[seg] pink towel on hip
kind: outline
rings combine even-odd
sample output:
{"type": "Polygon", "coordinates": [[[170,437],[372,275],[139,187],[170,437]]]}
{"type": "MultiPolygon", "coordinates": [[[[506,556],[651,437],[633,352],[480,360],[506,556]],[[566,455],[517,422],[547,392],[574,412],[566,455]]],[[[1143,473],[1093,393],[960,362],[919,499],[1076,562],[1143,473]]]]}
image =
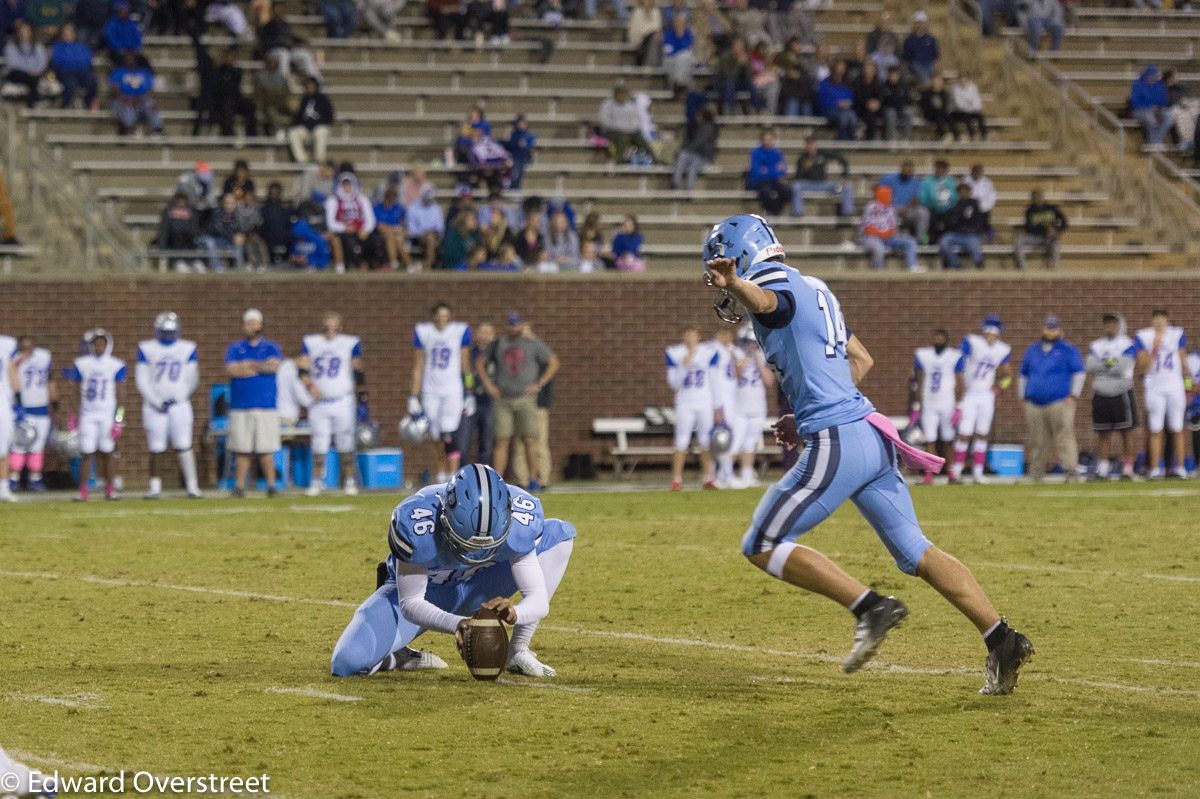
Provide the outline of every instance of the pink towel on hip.
{"type": "Polygon", "coordinates": [[[901,459],[906,466],[912,469],[937,473],[941,470],[945,463],[945,459],[916,448],[908,444],[902,440],[895,426],[888,417],[876,411],[865,419],[884,435],[883,436],[895,444],[899,450],[901,459]]]}

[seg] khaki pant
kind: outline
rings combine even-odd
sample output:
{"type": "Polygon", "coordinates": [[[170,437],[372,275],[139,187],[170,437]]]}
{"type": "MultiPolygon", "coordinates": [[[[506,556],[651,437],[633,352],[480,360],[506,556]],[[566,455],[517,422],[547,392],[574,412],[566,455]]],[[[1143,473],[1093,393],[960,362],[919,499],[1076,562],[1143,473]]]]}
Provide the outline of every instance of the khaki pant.
{"type": "MultiPolygon", "coordinates": [[[[551,481],[553,470],[549,445],[549,410],[544,408],[537,408],[538,429],[536,440],[537,467],[539,473],[538,478],[542,486],[548,485],[551,481]]],[[[518,437],[513,440],[513,457],[511,465],[517,484],[528,485],[529,481],[527,456],[525,451],[524,440],[518,437]]]]}
{"type": "Polygon", "coordinates": [[[1063,400],[1046,406],[1038,406],[1026,401],[1025,411],[1029,432],[1029,450],[1026,462],[1027,475],[1036,481],[1042,480],[1046,472],[1048,448],[1052,443],[1057,457],[1069,479],[1077,477],[1078,453],[1074,423],[1075,403],[1063,400]]]}
{"type": "Polygon", "coordinates": [[[295,125],[288,131],[288,138],[292,154],[295,161],[302,163],[309,161],[306,145],[312,142],[314,149],[314,162],[321,163],[325,161],[328,142],[330,135],[330,127],[326,125],[319,125],[311,130],[301,125],[295,125]]]}

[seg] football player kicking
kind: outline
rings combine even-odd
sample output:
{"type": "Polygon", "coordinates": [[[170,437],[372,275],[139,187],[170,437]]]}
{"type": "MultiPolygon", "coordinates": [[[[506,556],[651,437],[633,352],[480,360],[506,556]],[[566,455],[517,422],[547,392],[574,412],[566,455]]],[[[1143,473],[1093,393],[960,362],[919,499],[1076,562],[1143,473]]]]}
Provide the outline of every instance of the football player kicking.
{"type": "Polygon", "coordinates": [[[146,432],[149,455],[149,489],[145,499],[158,499],[161,495],[162,485],[160,456],[165,453],[169,442],[175,451],[189,498],[200,498],[193,438],[194,413],[190,397],[197,386],[199,377],[196,342],[179,338],[181,328],[177,313],[166,311],[156,315],[154,322],[155,339],[139,342],[135,370],[135,384],[143,398],[142,419],[146,432]]]}
{"type": "Polygon", "coordinates": [[[998,316],[990,314],[981,323],[980,334],[969,334],[960,345],[962,356],[957,367],[958,377],[963,389],[957,439],[954,444],[954,461],[951,474],[955,481],[960,480],[969,448],[973,456],[972,474],[973,482],[981,484],[985,482],[984,471],[988,437],[994,416],[996,394],[1012,384],[1011,346],[999,339],[1004,325],[998,316]]]}
{"type": "Polygon", "coordinates": [[[1163,479],[1164,471],[1161,462],[1164,450],[1164,426],[1171,431],[1177,464],[1171,476],[1183,478],[1188,477],[1183,455],[1186,451],[1183,429],[1188,390],[1192,388],[1190,374],[1186,373],[1186,337],[1184,329],[1170,324],[1168,312],[1163,309],[1155,309],[1152,314],[1152,326],[1138,331],[1127,354],[1136,358],[1136,372],[1143,375],[1147,422],[1149,433],[1149,479],[1163,479]]]}
{"type": "Polygon", "coordinates": [[[81,346],[81,355],[63,372],[67,380],[80,383],[80,401],[78,413],[78,424],[82,462],[78,501],[87,501],[93,456],[97,456],[101,474],[105,481],[105,500],[119,499],[115,484],[115,466],[113,453],[122,429],[124,415],[123,400],[127,373],[125,361],[112,356],[113,341],[103,328],[95,328],[85,332],[81,346]]]}
{"type": "Polygon", "coordinates": [[[338,454],[344,493],[350,497],[359,494],[355,474],[356,390],[359,403],[366,400],[361,344],[359,337],[342,333],[340,314],[328,313],[322,320],[320,333],[303,336],[301,354],[297,359],[298,373],[314,403],[308,408],[308,417],[311,427],[312,476],[306,496],[319,496],[325,480],[326,458],[332,442],[338,454]]]}
{"type": "Polygon", "coordinates": [[[429,652],[412,650],[407,646],[427,629],[455,636],[459,649],[469,616],[482,607],[490,608],[513,627],[507,670],[537,677],[555,677],[555,670],[539,661],[528,645],[566,571],[577,530],[569,522],[545,518],[540,500],[522,489],[508,486],[492,467],[471,464],[458,470],[447,484],[427,486],[401,503],[393,512],[388,536],[390,551],[382,584],[358,609],[333,650],[331,668],[334,676],[371,675],[381,671],[447,668],[444,660],[429,652]],[[508,598],[519,590],[523,599],[515,605],[508,598]]]}
{"type": "Polygon", "coordinates": [[[855,387],[874,363],[864,346],[847,330],[838,301],[825,283],[784,265],[784,249],[768,224],[759,216],[740,214],[713,227],[704,249],[708,282],[723,292],[716,304],[723,318],[729,319],[730,296],[742,304],[752,317],[755,335],[779,379],[795,415],[782,417],[776,425],[778,440],[789,449],[803,442],[806,448],[794,467],[763,494],[741,548],[751,563],[778,579],[827,597],[850,610],[857,618],[854,643],[842,667],[848,673],[861,669],[877,651],[889,630],[907,617],[907,607],[896,598],[877,594],[818,552],[795,541],[823,521],[848,499],[853,501],[905,573],[922,577],[968,618],[982,634],[988,650],[984,694],[1011,694],[1020,668],[1034,652],[1028,639],[1004,623],[966,566],[930,543],[919,526],[907,486],[898,469],[898,454],[909,466],[933,465],[941,461],[902,442],[895,428],[855,387]]]}

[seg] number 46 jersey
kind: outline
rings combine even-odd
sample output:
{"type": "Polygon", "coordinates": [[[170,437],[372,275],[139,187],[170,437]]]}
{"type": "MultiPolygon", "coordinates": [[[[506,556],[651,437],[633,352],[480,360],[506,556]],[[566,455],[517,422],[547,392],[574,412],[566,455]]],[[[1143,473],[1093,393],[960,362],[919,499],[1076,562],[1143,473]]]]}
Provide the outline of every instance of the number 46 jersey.
{"type": "Polygon", "coordinates": [[[545,518],[541,501],[519,487],[509,486],[513,512],[508,536],[491,561],[476,565],[468,565],[457,559],[445,542],[442,533],[442,494],[445,484],[425,487],[398,505],[392,515],[389,533],[390,558],[428,569],[431,583],[439,585],[463,581],[491,565],[516,560],[534,550],[541,536],[545,518]]]}
{"type": "Polygon", "coordinates": [[[778,294],[779,306],[772,314],[752,316],[754,332],[768,362],[779,376],[781,386],[793,410],[799,435],[805,436],[830,427],[862,420],[875,411],[871,403],[859,392],[852,379],[846,348],[849,336],[838,300],[825,283],[780,263],[768,261],[756,265],[744,278],[761,288],[778,294]]]}

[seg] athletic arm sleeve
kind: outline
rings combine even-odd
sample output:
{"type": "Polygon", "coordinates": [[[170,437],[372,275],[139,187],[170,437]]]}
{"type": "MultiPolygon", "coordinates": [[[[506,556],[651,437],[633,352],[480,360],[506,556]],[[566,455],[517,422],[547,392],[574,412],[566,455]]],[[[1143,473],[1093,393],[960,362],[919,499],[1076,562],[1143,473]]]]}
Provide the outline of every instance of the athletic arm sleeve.
{"type": "MultiPolygon", "coordinates": [[[[444,611],[429,602],[425,597],[428,584],[428,573],[425,568],[397,561],[396,566],[396,577],[399,609],[402,616],[412,624],[431,630],[453,635],[458,625],[465,617],[455,615],[444,611]]],[[[517,573],[514,565],[514,578],[517,573]]]]}
{"type": "Polygon", "coordinates": [[[1083,388],[1086,377],[1086,372],[1080,371],[1072,374],[1071,389],[1071,396],[1077,398],[1080,396],[1083,388]]]}
{"type": "Polygon", "coordinates": [[[140,359],[135,365],[135,383],[138,390],[144,399],[155,405],[159,404],[159,399],[156,395],[151,377],[151,368],[149,363],[140,359]]]}
{"type": "Polygon", "coordinates": [[[1027,388],[1028,378],[1023,374],[1018,377],[1018,393],[1022,400],[1027,399],[1027,388]]]}
{"type": "Polygon", "coordinates": [[[514,580],[523,598],[515,607],[517,617],[516,624],[527,624],[536,623],[549,614],[549,593],[545,584],[544,574],[535,551],[531,551],[520,558],[512,562],[511,567],[514,580]]]}
{"type": "Polygon", "coordinates": [[[668,350],[665,357],[667,372],[667,380],[669,387],[674,391],[679,391],[682,387],[686,369],[675,363],[668,350]]]}
{"type": "Polygon", "coordinates": [[[198,373],[198,361],[194,359],[188,361],[184,364],[182,376],[186,394],[189,398],[198,385],[199,378],[198,373]]]}

